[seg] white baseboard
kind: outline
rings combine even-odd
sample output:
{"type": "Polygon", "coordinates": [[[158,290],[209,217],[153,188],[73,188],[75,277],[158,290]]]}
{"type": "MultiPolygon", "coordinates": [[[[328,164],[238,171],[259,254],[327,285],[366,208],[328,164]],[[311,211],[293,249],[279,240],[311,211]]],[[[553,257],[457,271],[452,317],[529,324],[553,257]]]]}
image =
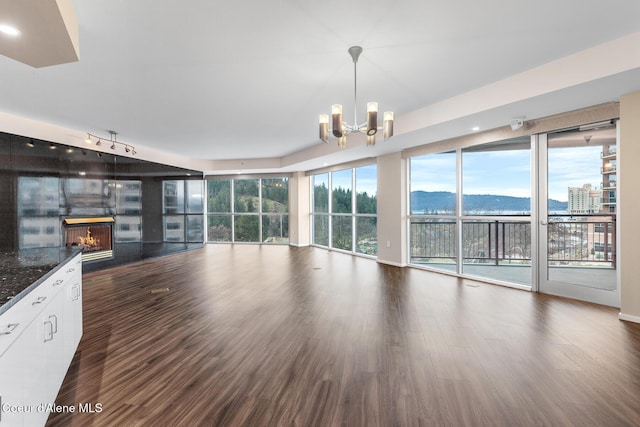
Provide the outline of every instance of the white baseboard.
{"type": "Polygon", "coordinates": [[[299,244],[291,243],[290,241],[289,245],[291,246],[298,247],[307,247],[311,245],[307,244],[299,244]]]}
{"type": "Polygon", "coordinates": [[[399,267],[407,267],[407,264],[402,263],[398,263],[381,259],[377,259],[377,262],[383,264],[399,267]]]}
{"type": "Polygon", "coordinates": [[[636,323],[640,323],[640,316],[636,316],[624,314],[625,313],[620,312],[619,315],[619,319],[624,321],[628,321],[636,323]]]}

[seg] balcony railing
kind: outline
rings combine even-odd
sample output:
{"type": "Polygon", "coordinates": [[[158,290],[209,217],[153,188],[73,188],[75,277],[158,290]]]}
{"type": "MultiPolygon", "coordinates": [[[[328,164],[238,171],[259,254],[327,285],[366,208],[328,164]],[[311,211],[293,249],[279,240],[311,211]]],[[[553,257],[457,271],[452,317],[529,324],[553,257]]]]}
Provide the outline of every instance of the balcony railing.
{"type": "Polygon", "coordinates": [[[601,158],[614,157],[616,156],[617,152],[616,148],[615,147],[611,147],[607,152],[606,150],[601,152],[601,158]]]}
{"type": "Polygon", "coordinates": [[[550,216],[548,227],[548,259],[551,265],[570,265],[575,262],[588,263],[609,263],[614,269],[616,262],[616,221],[615,216],[594,215],[583,217],[574,221],[570,217],[562,216],[550,216]]]}
{"type": "MultiPolygon", "coordinates": [[[[596,265],[609,264],[615,268],[615,217],[598,215],[590,216],[586,215],[575,221],[567,216],[549,216],[548,231],[548,257],[549,265],[596,265]]],[[[489,263],[497,265],[510,264],[528,264],[531,260],[531,225],[529,221],[483,220],[469,220],[462,223],[462,257],[464,263],[489,263]]],[[[411,259],[418,262],[456,262],[456,221],[432,221],[414,218],[410,221],[411,259]]]]}

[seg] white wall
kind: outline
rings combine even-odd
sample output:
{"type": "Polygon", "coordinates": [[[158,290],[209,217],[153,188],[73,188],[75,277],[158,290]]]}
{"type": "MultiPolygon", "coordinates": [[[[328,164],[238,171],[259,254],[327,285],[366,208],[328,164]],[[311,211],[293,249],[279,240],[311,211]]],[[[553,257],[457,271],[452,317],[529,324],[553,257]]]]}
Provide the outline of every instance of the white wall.
{"type": "Polygon", "coordinates": [[[289,178],[289,239],[290,245],[297,246],[308,246],[310,242],[310,177],[305,176],[304,172],[296,172],[289,178]]]}
{"type": "Polygon", "coordinates": [[[620,138],[617,157],[618,167],[618,215],[617,222],[619,229],[619,248],[618,257],[621,304],[620,318],[640,323],[640,210],[640,198],[637,194],[637,187],[640,179],[640,128],[640,91],[620,97],[620,138]]]}
{"type": "Polygon", "coordinates": [[[406,266],[408,262],[407,253],[407,171],[406,160],[402,159],[400,151],[377,158],[377,204],[378,262],[398,266],[406,266]]]}

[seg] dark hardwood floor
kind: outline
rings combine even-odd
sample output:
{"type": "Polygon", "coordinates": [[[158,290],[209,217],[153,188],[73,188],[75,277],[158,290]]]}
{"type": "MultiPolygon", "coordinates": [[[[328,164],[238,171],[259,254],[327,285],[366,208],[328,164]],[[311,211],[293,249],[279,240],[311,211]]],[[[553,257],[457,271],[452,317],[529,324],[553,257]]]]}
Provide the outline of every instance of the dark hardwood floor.
{"type": "Polygon", "coordinates": [[[640,426],[640,325],[618,321],[616,309],[470,281],[418,270],[380,265],[373,260],[318,249],[282,246],[210,245],[205,248],[84,275],[84,335],[56,402],[61,405],[100,404],[101,412],[51,414],[47,426],[565,426],[640,426]]]}

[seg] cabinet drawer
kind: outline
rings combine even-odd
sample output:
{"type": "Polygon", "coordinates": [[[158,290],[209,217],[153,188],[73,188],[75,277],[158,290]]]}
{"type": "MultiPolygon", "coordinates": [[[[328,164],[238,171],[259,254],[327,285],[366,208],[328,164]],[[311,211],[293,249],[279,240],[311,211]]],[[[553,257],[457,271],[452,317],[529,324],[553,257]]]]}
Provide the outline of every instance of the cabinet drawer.
{"type": "Polygon", "coordinates": [[[0,359],[4,353],[24,331],[33,320],[33,315],[30,310],[25,310],[24,304],[16,304],[8,309],[7,311],[0,316],[0,359]]]}

